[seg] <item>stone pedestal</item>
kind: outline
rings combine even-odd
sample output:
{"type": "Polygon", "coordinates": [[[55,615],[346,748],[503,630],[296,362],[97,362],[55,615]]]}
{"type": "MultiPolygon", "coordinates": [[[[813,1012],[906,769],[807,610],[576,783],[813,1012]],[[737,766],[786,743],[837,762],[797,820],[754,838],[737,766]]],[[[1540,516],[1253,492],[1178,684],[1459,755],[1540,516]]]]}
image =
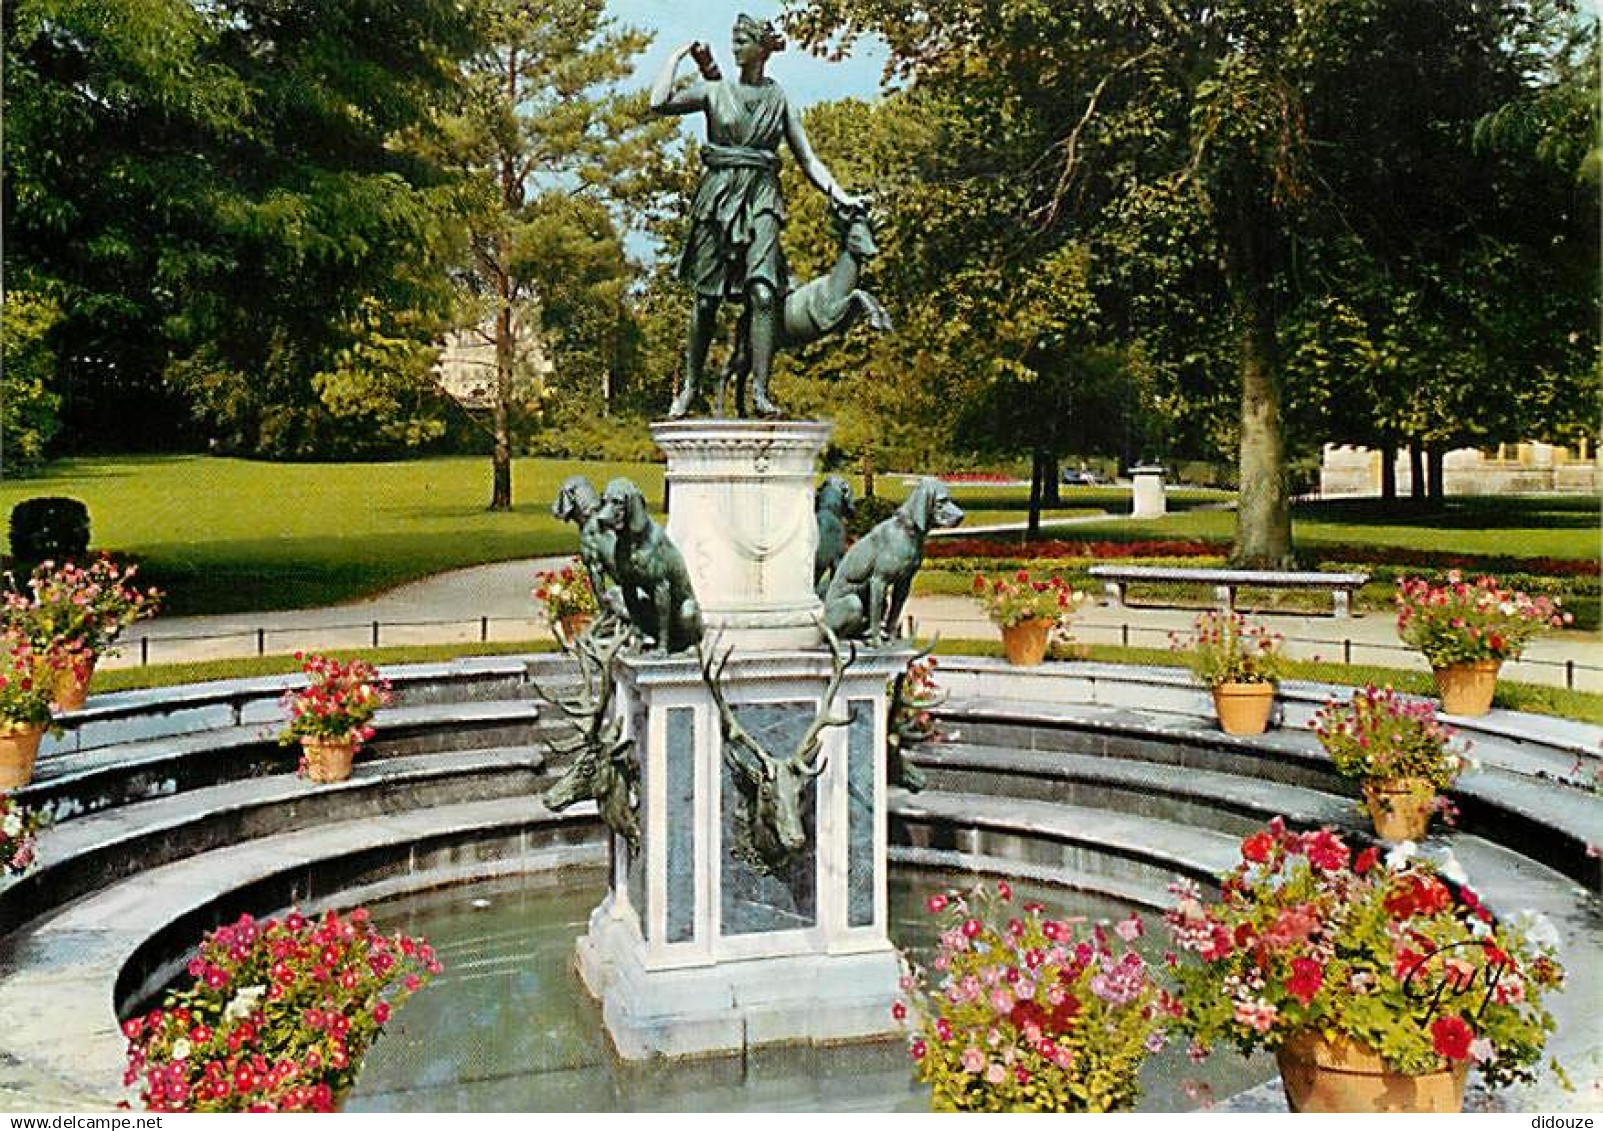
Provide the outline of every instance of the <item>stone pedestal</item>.
{"type": "Polygon", "coordinates": [[[684,556],[701,609],[707,634],[743,650],[805,648],[820,642],[816,622],[822,608],[812,585],[817,532],[813,500],[816,461],[832,428],[821,422],[733,420],[658,421],[651,426],[652,435],[666,455],[669,508],[667,531],[684,556]]]}
{"type": "Polygon", "coordinates": [[[1165,469],[1160,466],[1143,465],[1132,469],[1133,487],[1132,518],[1152,518],[1161,517],[1167,514],[1164,480],[1165,469]]]}
{"type": "Polygon", "coordinates": [[[723,755],[719,714],[693,657],[620,660],[618,705],[640,760],[641,851],[615,838],[610,891],[578,945],[578,968],[589,990],[601,1001],[604,1020],[618,1053],[627,1059],[721,1053],[770,1042],[837,1041],[888,1036],[898,1031],[889,1010],[897,994],[898,960],[887,934],[885,763],[887,682],[908,660],[906,649],[861,654],[844,676],[834,704],[819,703],[830,676],[830,654],[820,648],[757,653],[738,649],[725,670],[724,697],[744,728],[778,758],[791,751],[822,707],[852,722],[823,731],[824,771],[809,787],[803,810],[810,845],[790,867],[773,875],[741,855],[736,820],[741,798],[723,755]]]}

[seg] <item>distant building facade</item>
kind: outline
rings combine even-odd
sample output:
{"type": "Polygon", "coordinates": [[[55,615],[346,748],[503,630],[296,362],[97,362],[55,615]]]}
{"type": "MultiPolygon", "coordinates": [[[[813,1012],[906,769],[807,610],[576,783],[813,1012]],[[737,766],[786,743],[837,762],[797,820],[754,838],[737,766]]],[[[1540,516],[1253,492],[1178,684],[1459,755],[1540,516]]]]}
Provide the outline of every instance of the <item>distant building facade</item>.
{"type": "MultiPolygon", "coordinates": [[[[435,370],[441,389],[468,409],[490,409],[493,405],[496,370],[496,349],[494,339],[494,323],[488,321],[476,327],[467,327],[447,334],[441,345],[441,354],[435,370]]],[[[531,373],[538,385],[547,384],[554,371],[554,365],[545,354],[537,337],[526,330],[521,335],[518,347],[525,360],[525,372],[531,373]]]]}
{"type": "MultiPolygon", "coordinates": [[[[1473,447],[1448,451],[1443,458],[1443,490],[1446,495],[1492,495],[1548,492],[1597,494],[1600,482],[1598,451],[1590,450],[1584,439],[1576,449],[1536,442],[1498,445],[1491,453],[1473,447]]],[[[1359,446],[1327,444],[1323,449],[1320,480],[1321,495],[1381,495],[1382,452],[1359,446]]],[[[1412,492],[1412,469],[1408,451],[1400,447],[1395,459],[1396,489],[1401,496],[1412,492]]]]}

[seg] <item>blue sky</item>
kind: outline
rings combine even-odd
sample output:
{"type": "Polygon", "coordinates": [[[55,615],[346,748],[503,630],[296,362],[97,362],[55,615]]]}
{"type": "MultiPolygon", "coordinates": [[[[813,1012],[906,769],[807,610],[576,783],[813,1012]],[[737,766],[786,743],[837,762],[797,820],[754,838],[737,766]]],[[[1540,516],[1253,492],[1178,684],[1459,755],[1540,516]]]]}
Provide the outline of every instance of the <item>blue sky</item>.
{"type": "MultiPolygon", "coordinates": [[[[743,11],[757,18],[776,19],[783,5],[769,0],[608,0],[609,13],[622,21],[654,33],[657,40],[642,57],[636,81],[641,85],[648,84],[670,50],[687,41],[699,39],[710,43],[726,74],[733,70],[729,47],[730,32],[737,14],[743,11]]],[[[877,94],[886,52],[881,45],[858,42],[851,57],[837,64],[817,58],[794,46],[771,58],[766,72],[784,87],[793,104],[805,106],[823,100],[852,96],[870,98],[877,94]]],[[[681,73],[694,69],[687,60],[681,73]]]]}

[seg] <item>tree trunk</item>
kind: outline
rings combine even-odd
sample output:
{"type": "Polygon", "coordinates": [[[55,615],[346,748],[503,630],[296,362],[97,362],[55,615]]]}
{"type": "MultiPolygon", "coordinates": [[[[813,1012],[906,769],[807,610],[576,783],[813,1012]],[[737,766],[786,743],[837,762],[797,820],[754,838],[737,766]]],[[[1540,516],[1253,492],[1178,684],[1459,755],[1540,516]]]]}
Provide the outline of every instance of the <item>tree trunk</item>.
{"type": "Polygon", "coordinates": [[[1059,457],[1054,454],[1045,454],[1044,458],[1043,473],[1043,499],[1046,506],[1055,508],[1063,506],[1060,485],[1060,473],[1061,465],[1059,457]]]}
{"type": "Polygon", "coordinates": [[[503,272],[497,281],[501,300],[496,319],[496,382],[492,408],[492,428],[494,443],[492,458],[492,494],[489,510],[510,510],[512,505],[511,464],[511,434],[510,413],[513,391],[514,343],[509,281],[503,272]]]}
{"type": "Polygon", "coordinates": [[[1397,446],[1394,440],[1388,439],[1381,443],[1381,479],[1380,486],[1382,500],[1393,503],[1397,497],[1397,487],[1396,466],[1397,446]]]}
{"type": "Polygon", "coordinates": [[[1042,474],[1045,454],[1036,449],[1032,454],[1032,465],[1030,495],[1027,528],[1027,540],[1039,539],[1041,530],[1042,474]]]}
{"type": "Polygon", "coordinates": [[[861,470],[863,485],[863,494],[865,498],[875,498],[875,471],[873,454],[871,450],[865,450],[862,457],[861,470]]]}
{"type": "Polygon", "coordinates": [[[1285,568],[1292,564],[1290,512],[1275,329],[1267,301],[1242,291],[1235,302],[1240,335],[1241,413],[1237,522],[1232,564],[1249,568],[1285,568]]]}
{"type": "Polygon", "coordinates": [[[1428,446],[1426,450],[1427,464],[1427,489],[1429,498],[1434,501],[1441,501],[1444,496],[1444,469],[1445,449],[1444,445],[1437,443],[1428,446]]]}
{"type": "Polygon", "coordinates": [[[1422,441],[1416,436],[1410,436],[1409,441],[1410,481],[1410,498],[1417,502],[1423,502],[1426,497],[1427,488],[1424,455],[1422,441]]]}

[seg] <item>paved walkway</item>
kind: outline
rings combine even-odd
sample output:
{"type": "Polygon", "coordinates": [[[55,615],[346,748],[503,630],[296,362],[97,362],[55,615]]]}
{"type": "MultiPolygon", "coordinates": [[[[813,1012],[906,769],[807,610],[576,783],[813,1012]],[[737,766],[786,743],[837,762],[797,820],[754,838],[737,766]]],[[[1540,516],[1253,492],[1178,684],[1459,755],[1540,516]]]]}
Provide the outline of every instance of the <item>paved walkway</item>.
{"type": "MultiPolygon", "coordinates": [[[[122,640],[122,654],[105,662],[107,668],[245,656],[319,648],[358,648],[379,645],[516,641],[545,638],[549,629],[530,596],[537,571],[557,566],[567,559],[549,558],[492,564],[453,571],[396,588],[371,600],[317,609],[198,617],[162,617],[135,626],[122,640]]],[[[1374,612],[1349,618],[1309,615],[1267,615],[1259,618],[1286,638],[1290,656],[1424,670],[1423,658],[1399,645],[1391,616],[1374,612]]],[[[1185,633],[1198,613],[1195,609],[1110,607],[1088,603],[1076,620],[1075,637],[1086,643],[1168,648],[1171,633],[1185,633]]],[[[1603,693],[1603,647],[1597,636],[1571,632],[1537,639],[1523,661],[1504,666],[1508,679],[1564,686],[1572,663],[1575,688],[1603,693]]],[[[998,632],[970,598],[913,597],[907,610],[922,638],[938,632],[945,639],[998,639],[998,632]]]]}

